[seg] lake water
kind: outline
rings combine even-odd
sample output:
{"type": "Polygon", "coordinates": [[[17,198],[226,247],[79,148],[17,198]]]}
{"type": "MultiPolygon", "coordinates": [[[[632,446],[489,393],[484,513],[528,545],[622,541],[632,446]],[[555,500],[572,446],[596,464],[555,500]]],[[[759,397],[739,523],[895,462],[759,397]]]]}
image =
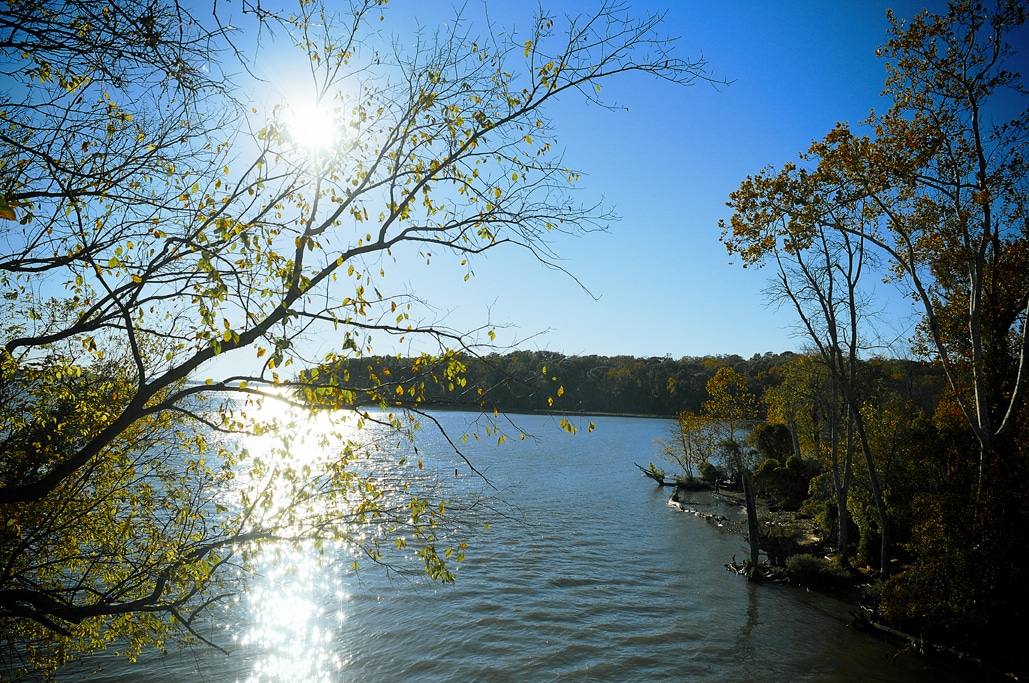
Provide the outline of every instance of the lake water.
{"type": "MultiPolygon", "coordinates": [[[[665,436],[669,421],[611,417],[595,418],[596,431],[566,434],[550,416],[517,416],[517,425],[535,438],[513,439],[501,446],[472,442],[465,453],[497,489],[489,489],[428,429],[419,443],[424,475],[471,493],[484,490],[498,497],[493,512],[475,512],[467,554],[453,585],[439,585],[422,578],[390,577],[375,565],[350,570],[350,558],[319,564],[302,553],[264,562],[262,576],[213,636],[231,651],[229,656],[204,648],[147,656],[135,666],[105,655],[67,671],[69,681],[83,676],[95,681],[335,682],[445,681],[932,681],[961,680],[921,660],[900,653],[876,637],[847,628],[849,606],[834,599],[797,589],[750,583],[723,568],[727,560],[746,557],[746,545],[739,533],[666,506],[668,492],[642,476],[633,464],[659,460],[653,439],[665,436]]],[[[706,510],[743,520],[743,511],[699,493],[695,502],[706,510]]],[[[449,412],[439,418],[458,434],[464,432],[469,415],[449,412]]]]}

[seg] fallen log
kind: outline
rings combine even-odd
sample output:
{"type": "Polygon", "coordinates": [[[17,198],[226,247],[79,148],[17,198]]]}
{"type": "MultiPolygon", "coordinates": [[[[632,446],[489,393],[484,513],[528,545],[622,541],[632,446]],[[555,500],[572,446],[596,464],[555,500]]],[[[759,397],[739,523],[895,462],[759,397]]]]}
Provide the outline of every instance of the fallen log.
{"type": "Polygon", "coordinates": [[[1000,670],[980,658],[952,647],[901,631],[879,622],[855,610],[850,610],[851,620],[848,625],[853,628],[880,635],[890,639],[896,644],[902,646],[900,652],[905,652],[922,657],[930,657],[940,661],[945,661],[963,668],[967,671],[982,674],[988,674],[992,680],[1016,681],[1021,680],[1017,674],[1000,670]]]}
{"type": "Polygon", "coordinates": [[[647,468],[634,462],[635,466],[640,469],[643,474],[657,482],[661,486],[673,486],[677,483],[674,479],[670,480],[666,480],[666,473],[662,470],[658,468],[651,462],[647,468]]]}

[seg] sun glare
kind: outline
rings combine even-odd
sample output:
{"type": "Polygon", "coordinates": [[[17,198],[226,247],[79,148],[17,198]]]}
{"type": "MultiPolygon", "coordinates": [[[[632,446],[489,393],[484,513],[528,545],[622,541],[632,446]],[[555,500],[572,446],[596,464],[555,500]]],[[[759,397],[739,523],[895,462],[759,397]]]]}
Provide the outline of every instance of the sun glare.
{"type": "Polygon", "coordinates": [[[240,639],[240,644],[252,649],[252,669],[246,683],[269,683],[287,681],[301,681],[319,683],[338,680],[346,661],[333,643],[344,617],[342,610],[346,598],[341,582],[328,567],[320,565],[320,556],[310,546],[287,548],[266,549],[258,559],[260,572],[247,594],[251,612],[249,627],[240,639]],[[319,601],[319,596],[332,593],[336,599],[328,603],[319,601]]]}
{"type": "Polygon", "coordinates": [[[327,149],[334,145],[338,138],[340,125],[337,113],[327,104],[312,104],[291,105],[287,115],[289,134],[296,146],[314,151],[319,151],[327,149]]]}

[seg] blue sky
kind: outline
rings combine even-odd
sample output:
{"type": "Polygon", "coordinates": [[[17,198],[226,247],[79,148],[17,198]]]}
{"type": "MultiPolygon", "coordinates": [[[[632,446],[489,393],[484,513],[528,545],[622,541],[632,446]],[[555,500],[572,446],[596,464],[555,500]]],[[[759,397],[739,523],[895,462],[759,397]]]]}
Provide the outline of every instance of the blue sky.
{"type": "MultiPolygon", "coordinates": [[[[926,3],[869,1],[833,2],[796,0],[773,2],[631,2],[633,13],[668,11],[663,31],[680,38],[677,49],[684,57],[705,57],[712,76],[733,81],[718,89],[703,81],[686,88],[639,76],[605,83],[603,94],[630,110],[612,111],[568,99],[550,111],[568,164],[583,171],[583,200],[602,198],[621,218],[605,233],[558,240],[556,247],[567,267],[597,299],[590,297],[572,278],[546,269],[520,254],[498,252],[474,263],[475,277],[463,283],[463,272],[435,270],[429,280],[414,285],[459,327],[469,327],[485,319],[511,325],[500,332],[500,340],[533,349],[545,348],[571,355],[695,356],[797,350],[805,341],[796,335],[790,311],[770,309],[762,292],[771,273],[734,266],[719,239],[718,219],[728,217],[727,196],[749,174],[790,161],[842,120],[855,125],[874,108],[885,108],[878,98],[886,72],[874,49],[886,40],[886,7],[908,18],[926,3]]],[[[451,3],[395,0],[389,4],[385,31],[410,11],[430,25],[451,14],[451,3]]],[[[530,2],[490,3],[490,18],[499,26],[527,25],[536,6],[530,2]]],[[[886,288],[881,293],[894,329],[902,333],[911,323],[912,308],[886,288]]],[[[598,3],[566,1],[546,4],[554,15],[588,13],[598,3]]]]}
{"type": "MultiPolygon", "coordinates": [[[[434,315],[453,330],[474,330],[488,322],[498,325],[499,348],[549,349],[569,355],[698,356],[799,350],[807,344],[790,309],[769,307],[765,293],[771,271],[745,270],[733,263],[719,239],[718,220],[730,218],[727,197],[748,176],[793,160],[841,120],[855,127],[873,110],[889,106],[880,97],[886,70],[874,51],[886,40],[888,6],[900,17],[912,17],[924,7],[944,13],[944,0],[848,0],[719,0],[626,0],[623,11],[637,15],[666,14],[660,33],[678,38],[674,51],[684,59],[705,59],[709,76],[732,84],[715,86],[702,80],[687,88],[637,74],[605,82],[604,99],[622,106],[611,110],[568,96],[548,110],[566,165],[582,172],[578,198],[587,205],[600,201],[620,217],[605,233],[557,237],[552,245],[573,277],[547,268],[517,250],[495,250],[471,262],[475,274],[468,282],[457,258],[435,258],[430,268],[415,266],[400,269],[401,287],[434,305],[434,315]]],[[[535,0],[468,0],[463,6],[450,0],[391,0],[374,28],[411,46],[417,25],[428,35],[460,11],[474,34],[485,35],[484,6],[495,29],[525,34],[540,6],[535,0]]],[[[885,284],[875,294],[882,315],[880,333],[898,343],[883,353],[907,353],[906,339],[918,317],[909,300],[885,284]]],[[[543,3],[550,16],[594,14],[601,0],[559,0],[543,3]]],[[[395,345],[391,338],[374,339],[375,352],[411,354],[430,349],[395,345]]],[[[335,346],[335,339],[313,339],[318,357],[335,346]]],[[[271,83],[288,84],[298,79],[272,71],[266,75],[271,83]]],[[[284,61],[274,69],[291,72],[284,61]]],[[[291,99],[284,91],[271,97],[291,99]]]]}

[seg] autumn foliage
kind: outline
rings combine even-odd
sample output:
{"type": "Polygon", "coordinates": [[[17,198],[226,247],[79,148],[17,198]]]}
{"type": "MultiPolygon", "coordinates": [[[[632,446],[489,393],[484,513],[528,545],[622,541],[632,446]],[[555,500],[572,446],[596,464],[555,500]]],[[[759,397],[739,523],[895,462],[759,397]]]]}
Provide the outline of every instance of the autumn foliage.
{"type": "Polygon", "coordinates": [[[810,340],[827,360],[846,344],[831,341],[834,329],[848,342],[860,336],[876,344],[874,321],[858,298],[839,298],[840,287],[867,292],[859,276],[840,280],[842,271],[896,284],[917,304],[922,317],[911,347],[942,370],[948,386],[932,418],[912,419],[904,403],[891,402],[869,414],[869,381],[836,375],[872,476],[882,473],[882,491],[871,496],[889,512],[869,527],[866,505],[855,499],[848,506],[863,535],[896,531],[906,539],[895,550],[906,560],[885,586],[880,607],[885,618],[954,641],[960,633],[980,650],[1002,657],[1003,633],[1023,630],[1027,606],[1025,595],[1026,476],[1029,471],[1026,394],[1029,375],[1029,236],[1026,218],[1029,199],[1029,113],[1024,109],[1024,76],[1016,71],[1016,45],[1025,44],[1026,3],[958,0],[940,15],[924,12],[908,20],[889,14],[890,33],[879,53],[886,66],[885,111],[875,111],[857,128],[841,122],[795,162],[748,177],[729,198],[734,214],[722,227],[723,242],[748,268],[771,264],[776,270],[777,292],[801,313],[825,324],[804,324],[810,340]],[[902,504],[893,488],[901,488],[917,505],[902,504]],[[898,456],[909,462],[908,472],[894,471],[898,456]],[[863,272],[847,269],[858,262],[863,272]]]}

